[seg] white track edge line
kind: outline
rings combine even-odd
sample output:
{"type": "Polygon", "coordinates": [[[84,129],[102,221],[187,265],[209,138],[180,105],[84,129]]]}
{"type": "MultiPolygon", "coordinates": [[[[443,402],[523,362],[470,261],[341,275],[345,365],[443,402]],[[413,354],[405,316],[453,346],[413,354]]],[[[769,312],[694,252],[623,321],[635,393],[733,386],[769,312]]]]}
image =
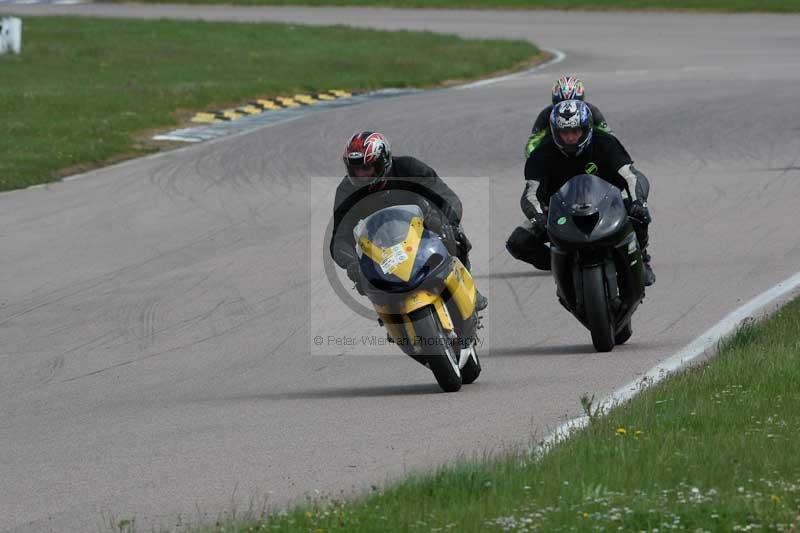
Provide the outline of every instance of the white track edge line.
{"type": "Polygon", "coordinates": [[[567,57],[565,53],[555,49],[540,48],[540,50],[553,54],[554,57],[546,62],[535,66],[526,70],[493,78],[490,78],[457,86],[452,88],[454,90],[460,90],[476,88],[529,75],[537,71],[561,62],[567,57]]]}
{"type": "MultiPolygon", "coordinates": [[[[121,169],[131,165],[164,157],[170,156],[185,150],[189,150],[201,146],[209,146],[221,142],[252,133],[257,130],[246,130],[196,143],[189,143],[185,146],[180,147],[144,156],[130,159],[111,165],[96,168],[83,173],[68,176],[56,181],[33,185],[25,188],[5,191],[0,191],[0,197],[23,192],[38,188],[46,188],[52,186],[57,186],[64,183],[89,177],[97,173],[113,169],[121,169]]],[[[300,115],[265,125],[261,129],[280,124],[292,121],[305,117],[307,115],[300,115]]]]}
{"type": "MultiPolygon", "coordinates": [[[[755,297],[729,314],[682,349],[646,372],[644,376],[617,389],[598,404],[598,412],[604,413],[632,398],[640,392],[661,381],[675,372],[684,368],[701,355],[715,353],[721,340],[735,332],[742,322],[755,315],[768,316],[780,308],[783,298],[796,291],[800,285],[800,271],[755,297]],[[771,304],[780,303],[776,308],[767,309],[771,304]]],[[[541,457],[559,443],[570,437],[575,431],[585,428],[588,424],[589,418],[587,414],[564,422],[537,446],[532,449],[534,456],[541,457]]]]}

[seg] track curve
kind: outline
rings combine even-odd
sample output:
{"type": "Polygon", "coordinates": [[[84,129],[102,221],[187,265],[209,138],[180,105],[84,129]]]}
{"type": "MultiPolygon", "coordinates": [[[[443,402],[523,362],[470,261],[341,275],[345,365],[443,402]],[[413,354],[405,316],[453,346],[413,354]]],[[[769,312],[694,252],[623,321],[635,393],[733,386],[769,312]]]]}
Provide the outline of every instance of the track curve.
{"type": "Polygon", "coordinates": [[[432,91],[326,112],[240,136],[98,170],[74,181],[0,195],[0,503],[0,529],[9,531],[88,530],[102,520],[101,513],[136,517],[140,527],[210,517],[234,503],[241,511],[250,501],[281,505],[315,489],[339,494],[454,458],[524,446],[578,412],[581,392],[605,395],[671,355],[742,302],[800,270],[800,236],[793,223],[800,191],[799,16],[652,13],[474,12],[95,5],[7,7],[3,10],[23,15],[67,13],[87,15],[358,23],[373,28],[429,29],[468,36],[525,38],[568,54],[563,63],[520,77],[473,89],[432,91]],[[313,177],[340,175],[340,150],[349,133],[368,127],[385,131],[396,153],[416,154],[446,176],[465,202],[465,227],[473,237],[475,275],[490,299],[481,378],[457,394],[441,395],[430,374],[391,348],[313,347],[313,335],[382,335],[375,324],[347,311],[318,276],[320,240],[336,183],[313,177]],[[562,72],[576,72],[586,80],[589,99],[600,107],[653,185],[652,251],[658,280],[634,319],[634,338],[609,354],[595,354],[586,331],[556,303],[552,279],[532,273],[505,253],[502,243],[519,220],[523,146],[535,114],[546,104],[550,82],[562,72]]]}

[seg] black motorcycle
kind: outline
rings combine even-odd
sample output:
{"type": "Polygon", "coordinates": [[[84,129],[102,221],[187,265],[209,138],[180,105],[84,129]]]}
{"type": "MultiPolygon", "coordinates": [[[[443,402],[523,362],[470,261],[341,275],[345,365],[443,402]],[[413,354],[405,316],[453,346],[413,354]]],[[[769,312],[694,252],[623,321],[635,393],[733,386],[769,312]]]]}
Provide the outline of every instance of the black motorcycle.
{"type": "Polygon", "coordinates": [[[572,178],[551,197],[548,212],[547,228],[551,245],[551,266],[560,303],[590,330],[593,344],[596,350],[602,352],[611,351],[616,344],[624,344],[632,335],[631,322],[632,315],[644,297],[644,269],[641,252],[620,190],[605,180],[592,175],[579,175],[572,178]]]}

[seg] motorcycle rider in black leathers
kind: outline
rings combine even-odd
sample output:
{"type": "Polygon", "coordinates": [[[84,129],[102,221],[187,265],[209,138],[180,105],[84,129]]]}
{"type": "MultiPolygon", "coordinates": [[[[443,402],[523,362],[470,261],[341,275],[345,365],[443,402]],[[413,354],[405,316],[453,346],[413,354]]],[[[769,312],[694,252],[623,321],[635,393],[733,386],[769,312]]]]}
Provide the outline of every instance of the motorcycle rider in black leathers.
{"type": "MultiPolygon", "coordinates": [[[[574,76],[561,76],[554,84],[552,88],[552,104],[544,108],[537,117],[532,128],[531,134],[526,144],[525,153],[526,158],[530,157],[531,153],[541,144],[544,139],[550,135],[550,116],[553,106],[564,100],[585,100],[585,91],[583,83],[580,79],[574,76]]],[[[610,134],[614,134],[599,109],[590,103],[586,102],[592,112],[595,131],[602,131],[610,134]]]]}
{"type": "MultiPolygon", "coordinates": [[[[366,131],[352,136],[345,149],[343,158],[348,174],[337,187],[334,204],[334,222],[330,250],[333,259],[341,268],[345,269],[350,280],[354,282],[359,293],[364,294],[360,284],[360,266],[355,247],[354,229],[360,220],[383,208],[399,205],[418,205],[423,213],[425,227],[439,235],[450,253],[459,258],[466,268],[470,270],[469,252],[472,247],[461,226],[462,206],[460,199],[437,175],[434,169],[417,159],[409,156],[392,157],[388,140],[381,133],[366,131]]],[[[483,310],[488,306],[488,300],[476,290],[476,310],[483,310]]]]}
{"type": "Polygon", "coordinates": [[[623,198],[627,195],[626,204],[642,253],[645,270],[645,285],[652,285],[656,280],[650,264],[650,256],[647,252],[649,238],[648,229],[651,219],[647,203],[650,188],[648,179],[635,167],[627,151],[616,137],[602,131],[594,131],[591,110],[585,102],[578,100],[567,100],[555,106],[550,116],[551,136],[544,140],[527,161],[525,167],[526,184],[521,200],[521,206],[527,220],[513,231],[506,244],[507,249],[515,258],[529,263],[541,270],[550,270],[550,255],[546,225],[547,219],[546,214],[551,195],[560,189],[570,178],[580,174],[593,174],[611,183],[623,191],[623,198]]]}

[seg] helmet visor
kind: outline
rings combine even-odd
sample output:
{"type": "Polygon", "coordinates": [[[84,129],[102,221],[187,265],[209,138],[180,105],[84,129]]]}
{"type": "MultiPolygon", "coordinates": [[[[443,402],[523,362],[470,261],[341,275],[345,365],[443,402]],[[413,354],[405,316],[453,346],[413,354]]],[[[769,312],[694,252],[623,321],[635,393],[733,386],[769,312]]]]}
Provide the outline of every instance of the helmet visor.
{"type": "Polygon", "coordinates": [[[363,186],[372,184],[378,177],[376,174],[375,169],[373,165],[361,165],[347,164],[348,177],[351,183],[356,186],[363,186]]]}
{"type": "Polygon", "coordinates": [[[561,142],[566,146],[572,145],[577,146],[580,142],[586,133],[585,128],[561,128],[557,130],[557,134],[561,142]]]}
{"type": "Polygon", "coordinates": [[[554,133],[554,140],[556,144],[566,155],[575,156],[580,154],[590,142],[592,129],[587,126],[582,128],[569,128],[557,129],[554,133]]]}
{"type": "Polygon", "coordinates": [[[368,185],[373,183],[385,175],[385,166],[382,160],[378,159],[366,165],[363,156],[355,157],[356,154],[351,154],[350,158],[345,156],[344,160],[350,182],[357,186],[368,185]]]}

